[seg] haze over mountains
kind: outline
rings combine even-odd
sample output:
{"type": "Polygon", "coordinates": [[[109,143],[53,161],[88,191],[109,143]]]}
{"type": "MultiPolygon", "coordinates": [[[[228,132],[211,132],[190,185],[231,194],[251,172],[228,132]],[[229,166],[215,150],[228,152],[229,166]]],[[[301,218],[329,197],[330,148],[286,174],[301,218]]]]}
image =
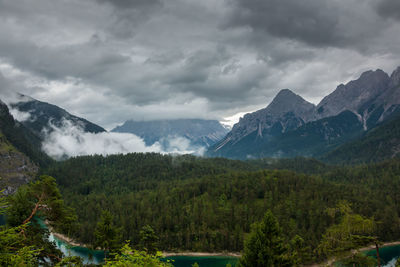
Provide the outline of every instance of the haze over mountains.
{"type": "Polygon", "coordinates": [[[21,121],[24,126],[28,128],[34,133],[38,136],[44,137],[45,132],[52,131],[54,127],[57,128],[62,127],[65,121],[69,121],[74,124],[79,125],[83,130],[85,132],[96,133],[105,132],[107,131],[103,128],[82,118],[73,115],[69,113],[65,110],[55,105],[40,101],[30,97],[20,95],[21,101],[16,102],[10,104],[11,108],[15,109],[21,113],[28,115],[21,121]]]}
{"type": "Polygon", "coordinates": [[[228,129],[222,126],[218,121],[214,120],[188,119],[179,119],[175,120],[166,120],[144,121],[126,121],[124,124],[113,129],[112,132],[129,133],[135,134],[143,139],[147,145],[151,145],[157,142],[161,142],[165,139],[171,137],[182,137],[190,140],[192,144],[207,147],[211,146],[221,139],[228,133],[228,129]]]}
{"type": "MultiPolygon", "coordinates": [[[[343,155],[340,147],[344,145],[362,150],[359,145],[353,146],[346,143],[353,141],[360,141],[363,137],[371,141],[370,131],[385,122],[385,129],[396,129],[396,117],[400,109],[400,66],[390,76],[381,70],[364,72],[358,79],[338,86],[332,93],[322,99],[318,105],[314,105],[288,89],[281,90],[266,108],[247,114],[229,131],[216,120],[187,119],[143,121],[142,122],[130,120],[108,132],[103,128],[82,118],[72,115],[62,108],[21,95],[20,100],[9,104],[13,112],[21,121],[21,126],[29,130],[37,147],[41,142],[41,149],[54,158],[61,159],[72,156],[91,154],[108,154],[138,152],[185,153],[200,155],[208,148],[207,155],[244,159],[266,157],[293,157],[298,156],[315,157],[340,161],[339,155],[343,155]]],[[[380,141],[381,147],[390,144],[395,147],[400,141],[390,138],[380,141]]],[[[398,154],[396,149],[389,155],[392,157],[398,154]]]]}
{"type": "Polygon", "coordinates": [[[24,126],[42,141],[42,149],[48,154],[57,159],[64,159],[68,157],[91,154],[113,154],[135,152],[148,152],[188,154],[202,155],[206,148],[223,138],[228,131],[216,120],[185,119],[179,120],[164,120],[144,122],[138,122],[128,121],[110,132],[99,126],[82,118],[72,115],[60,107],[34,99],[28,96],[18,95],[17,100],[9,104],[15,116],[19,118],[24,126]]]}

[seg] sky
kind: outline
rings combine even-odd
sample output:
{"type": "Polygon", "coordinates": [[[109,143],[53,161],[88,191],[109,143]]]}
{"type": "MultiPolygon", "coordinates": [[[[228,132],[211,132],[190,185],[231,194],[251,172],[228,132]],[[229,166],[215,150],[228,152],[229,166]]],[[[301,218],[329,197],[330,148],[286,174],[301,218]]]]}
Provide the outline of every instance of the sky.
{"type": "Polygon", "coordinates": [[[400,63],[400,0],[159,0],[0,0],[0,94],[0,98],[16,91],[65,108],[71,113],[85,118],[108,129],[112,128],[128,119],[143,120],[186,118],[216,119],[232,123],[245,113],[266,107],[280,89],[288,88],[316,104],[339,84],[355,79],[364,71],[379,68],[390,74],[400,63]]]}

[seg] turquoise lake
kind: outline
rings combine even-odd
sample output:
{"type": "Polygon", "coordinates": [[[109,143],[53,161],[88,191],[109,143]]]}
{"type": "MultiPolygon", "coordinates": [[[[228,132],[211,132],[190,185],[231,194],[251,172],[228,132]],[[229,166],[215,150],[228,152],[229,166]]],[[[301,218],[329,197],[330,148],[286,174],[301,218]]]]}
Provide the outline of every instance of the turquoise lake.
{"type": "MultiPolygon", "coordinates": [[[[196,261],[200,267],[224,267],[228,264],[231,264],[232,267],[236,266],[239,259],[235,257],[215,256],[202,257],[182,256],[166,257],[162,260],[173,260],[173,265],[176,267],[191,267],[196,261]]],[[[66,255],[83,257],[85,263],[90,263],[99,264],[103,262],[104,256],[103,251],[99,250],[93,250],[83,247],[73,247],[69,246],[64,242],[55,237],[51,234],[49,238],[50,240],[55,242],[56,246],[66,255]]]]}
{"type": "MultiPolygon", "coordinates": [[[[395,265],[396,260],[400,257],[400,245],[395,245],[397,246],[392,246],[384,247],[379,249],[381,261],[382,265],[386,267],[394,267],[395,265]]],[[[376,251],[374,250],[370,250],[372,251],[367,252],[367,256],[368,255],[376,257],[376,251]]]]}

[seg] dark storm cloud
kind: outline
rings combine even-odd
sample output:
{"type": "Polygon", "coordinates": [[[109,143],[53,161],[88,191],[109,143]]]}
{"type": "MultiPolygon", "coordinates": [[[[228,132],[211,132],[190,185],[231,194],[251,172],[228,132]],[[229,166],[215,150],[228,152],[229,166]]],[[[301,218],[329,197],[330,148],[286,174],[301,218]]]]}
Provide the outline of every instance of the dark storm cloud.
{"type": "Polygon", "coordinates": [[[400,20],[400,1],[396,0],[381,0],[376,4],[377,10],[380,15],[385,18],[393,18],[399,20],[400,20]]]}
{"type": "Polygon", "coordinates": [[[233,10],[225,23],[225,27],[249,27],[255,32],[259,31],[272,36],[300,41],[312,46],[321,47],[358,47],[372,36],[379,35],[383,26],[380,20],[374,21],[373,13],[370,7],[365,4],[371,1],[350,0],[346,1],[308,0],[299,1],[295,0],[230,0],[233,10]]]}
{"type": "Polygon", "coordinates": [[[102,3],[106,3],[111,5],[117,8],[125,9],[128,8],[136,8],[151,7],[157,5],[161,5],[161,1],[159,0],[96,0],[97,2],[102,3]]]}
{"type": "Polygon", "coordinates": [[[107,26],[106,30],[112,35],[116,38],[125,39],[130,38],[136,34],[136,26],[142,22],[147,20],[152,13],[157,9],[161,8],[162,4],[161,0],[95,0],[99,3],[103,4],[107,4],[113,7],[116,12],[112,15],[111,23],[107,26]]]}
{"type": "Polygon", "coordinates": [[[391,18],[397,18],[397,1],[351,0],[226,0],[222,1],[208,0],[92,0],[88,1],[74,0],[65,1],[37,0],[33,4],[31,0],[0,0],[0,70],[4,75],[2,84],[11,84],[21,92],[51,103],[58,104],[70,111],[109,128],[127,119],[202,118],[219,119],[243,111],[255,110],[266,106],[281,88],[289,88],[308,99],[316,102],[335,88],[337,84],[357,77],[362,71],[379,68],[390,71],[400,64],[400,37],[399,22],[391,18]]]}

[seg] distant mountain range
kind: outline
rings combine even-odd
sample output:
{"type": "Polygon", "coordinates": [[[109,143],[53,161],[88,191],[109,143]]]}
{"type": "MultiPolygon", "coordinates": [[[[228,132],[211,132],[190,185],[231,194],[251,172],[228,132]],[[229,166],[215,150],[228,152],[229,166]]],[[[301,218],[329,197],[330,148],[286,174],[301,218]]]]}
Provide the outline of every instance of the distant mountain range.
{"type": "Polygon", "coordinates": [[[230,131],[223,126],[218,121],[214,120],[190,119],[177,119],[175,120],[165,120],[143,121],[136,121],[130,120],[112,130],[112,132],[131,133],[141,137],[145,141],[146,145],[151,145],[157,142],[161,143],[166,139],[177,137],[183,137],[189,140],[194,145],[208,147],[220,140],[230,131]]]}
{"type": "MultiPolygon", "coordinates": [[[[400,156],[400,74],[400,66],[390,76],[381,70],[365,72],[356,80],[340,85],[317,105],[310,103],[288,89],[281,90],[267,107],[256,112],[247,114],[229,131],[216,120],[186,119],[146,121],[128,121],[112,130],[112,132],[131,133],[141,137],[148,146],[158,142],[162,145],[172,138],[181,137],[188,139],[191,145],[208,147],[207,156],[243,159],[271,157],[280,158],[301,157],[312,157],[335,163],[355,163],[377,161],[400,156]]],[[[81,127],[84,132],[97,133],[105,132],[105,129],[82,118],[72,115],[60,107],[21,95],[21,101],[11,104],[12,108],[24,113],[28,113],[30,118],[21,122],[15,121],[4,102],[0,106],[0,129],[4,147],[10,145],[27,156],[38,165],[46,164],[50,160],[41,150],[41,144],[45,137],[44,132],[53,130],[50,126],[63,127],[65,120],[81,127]]]]}
{"type": "Polygon", "coordinates": [[[316,106],[308,102],[288,89],[281,90],[267,107],[253,113],[247,114],[240,120],[224,138],[209,149],[208,155],[235,158],[284,157],[304,156],[313,157],[321,157],[331,151],[352,140],[363,137],[366,132],[399,114],[400,108],[400,66],[390,76],[381,70],[365,72],[356,80],[350,82],[345,85],[341,84],[332,93],[327,96],[316,106]]]}

